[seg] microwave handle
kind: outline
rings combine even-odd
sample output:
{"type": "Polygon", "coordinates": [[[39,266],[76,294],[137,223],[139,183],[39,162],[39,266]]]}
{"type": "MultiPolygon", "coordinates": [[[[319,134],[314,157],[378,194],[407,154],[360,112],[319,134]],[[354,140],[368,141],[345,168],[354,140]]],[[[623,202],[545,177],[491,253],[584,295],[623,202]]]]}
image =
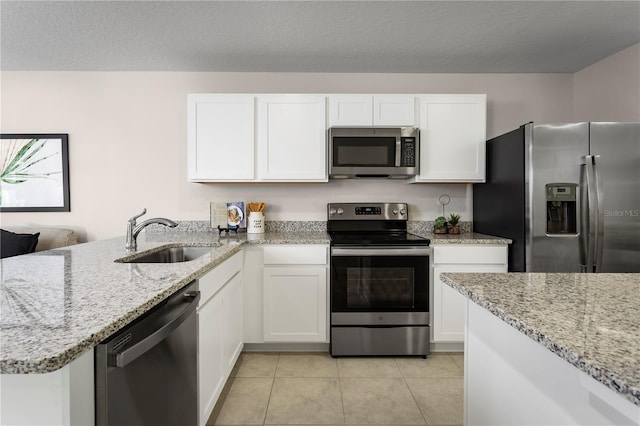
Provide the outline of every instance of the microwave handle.
{"type": "Polygon", "coordinates": [[[395,163],[395,167],[400,167],[401,165],[402,140],[401,136],[397,136],[396,139],[396,144],[395,163]]]}

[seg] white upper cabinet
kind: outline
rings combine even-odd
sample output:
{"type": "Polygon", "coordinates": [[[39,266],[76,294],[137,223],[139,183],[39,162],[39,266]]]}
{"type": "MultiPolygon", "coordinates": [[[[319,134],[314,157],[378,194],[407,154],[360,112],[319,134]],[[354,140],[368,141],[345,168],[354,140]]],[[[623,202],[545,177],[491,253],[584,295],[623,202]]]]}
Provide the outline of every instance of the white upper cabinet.
{"type": "Polygon", "coordinates": [[[329,110],[330,118],[328,126],[415,126],[415,99],[413,95],[355,95],[343,94],[341,95],[329,95],[329,110]]]}
{"type": "Polygon", "coordinates": [[[332,95],[329,99],[330,126],[370,126],[373,122],[373,96],[369,95],[332,95]]]}
{"type": "Polygon", "coordinates": [[[411,182],[465,182],[469,183],[485,181],[486,104],[486,94],[471,94],[469,95],[422,95],[419,100],[420,153],[420,174],[411,182]]]}
{"type": "Polygon", "coordinates": [[[192,94],[188,97],[188,180],[192,182],[326,182],[328,178],[327,170],[326,119],[326,97],[321,95],[302,95],[192,94]]]}
{"type": "Polygon", "coordinates": [[[327,182],[327,127],[338,126],[420,127],[419,175],[408,181],[414,183],[432,182],[471,183],[485,181],[486,101],[485,94],[444,95],[310,94],[190,94],[188,100],[188,180],[192,182],[327,182]],[[327,115],[327,97],[329,102],[327,115]]]}
{"type": "Polygon", "coordinates": [[[388,126],[415,126],[415,100],[413,96],[391,95],[377,95],[373,97],[373,125],[388,126]]]}
{"type": "Polygon", "coordinates": [[[315,181],[326,182],[328,178],[327,170],[326,117],[326,100],[325,96],[303,95],[270,95],[257,97],[257,140],[258,176],[261,181],[315,181]]]}
{"type": "Polygon", "coordinates": [[[254,96],[246,95],[188,94],[188,180],[194,182],[219,181],[250,181],[255,178],[254,169],[254,96]]]}

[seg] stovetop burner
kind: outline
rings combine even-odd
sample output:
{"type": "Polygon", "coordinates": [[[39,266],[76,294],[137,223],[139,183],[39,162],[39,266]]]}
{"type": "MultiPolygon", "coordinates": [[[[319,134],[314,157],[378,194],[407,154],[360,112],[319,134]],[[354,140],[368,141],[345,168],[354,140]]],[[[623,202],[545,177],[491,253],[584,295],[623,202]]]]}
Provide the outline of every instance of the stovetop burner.
{"type": "Polygon", "coordinates": [[[409,233],[361,233],[339,232],[329,233],[332,245],[384,245],[395,245],[428,246],[430,242],[429,239],[409,233]]]}
{"type": "Polygon", "coordinates": [[[327,228],[331,241],[331,245],[352,246],[428,246],[431,240],[407,232],[408,208],[407,203],[329,203],[328,208],[328,215],[327,228]]]}

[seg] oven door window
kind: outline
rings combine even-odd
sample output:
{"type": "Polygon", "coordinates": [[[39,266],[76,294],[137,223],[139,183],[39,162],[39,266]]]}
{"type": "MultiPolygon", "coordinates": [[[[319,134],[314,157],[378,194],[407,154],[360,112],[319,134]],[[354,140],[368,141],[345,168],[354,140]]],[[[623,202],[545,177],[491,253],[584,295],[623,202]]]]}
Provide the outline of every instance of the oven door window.
{"type": "Polygon", "coordinates": [[[353,166],[376,167],[395,167],[396,137],[333,137],[333,166],[348,167],[353,166]]]}
{"type": "Polygon", "coordinates": [[[428,257],[348,257],[344,257],[332,257],[331,299],[333,312],[347,312],[428,311],[428,257]]]}

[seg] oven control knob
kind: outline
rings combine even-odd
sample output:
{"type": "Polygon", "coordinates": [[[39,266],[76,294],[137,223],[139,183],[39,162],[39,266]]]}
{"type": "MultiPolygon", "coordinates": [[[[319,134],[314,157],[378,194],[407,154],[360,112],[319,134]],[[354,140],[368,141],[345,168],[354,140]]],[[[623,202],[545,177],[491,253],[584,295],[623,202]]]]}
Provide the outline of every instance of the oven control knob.
{"type": "Polygon", "coordinates": [[[344,211],[342,208],[338,208],[337,210],[337,214],[340,215],[341,215],[345,212],[344,211]]]}
{"type": "Polygon", "coordinates": [[[397,215],[398,214],[398,210],[396,209],[395,209],[392,211],[394,215],[397,215]]]}
{"type": "Polygon", "coordinates": [[[406,209],[401,209],[400,212],[401,215],[405,215],[407,213],[406,209]]]}
{"type": "Polygon", "coordinates": [[[336,213],[336,209],[330,209],[329,214],[331,215],[335,215],[336,213]]]}

